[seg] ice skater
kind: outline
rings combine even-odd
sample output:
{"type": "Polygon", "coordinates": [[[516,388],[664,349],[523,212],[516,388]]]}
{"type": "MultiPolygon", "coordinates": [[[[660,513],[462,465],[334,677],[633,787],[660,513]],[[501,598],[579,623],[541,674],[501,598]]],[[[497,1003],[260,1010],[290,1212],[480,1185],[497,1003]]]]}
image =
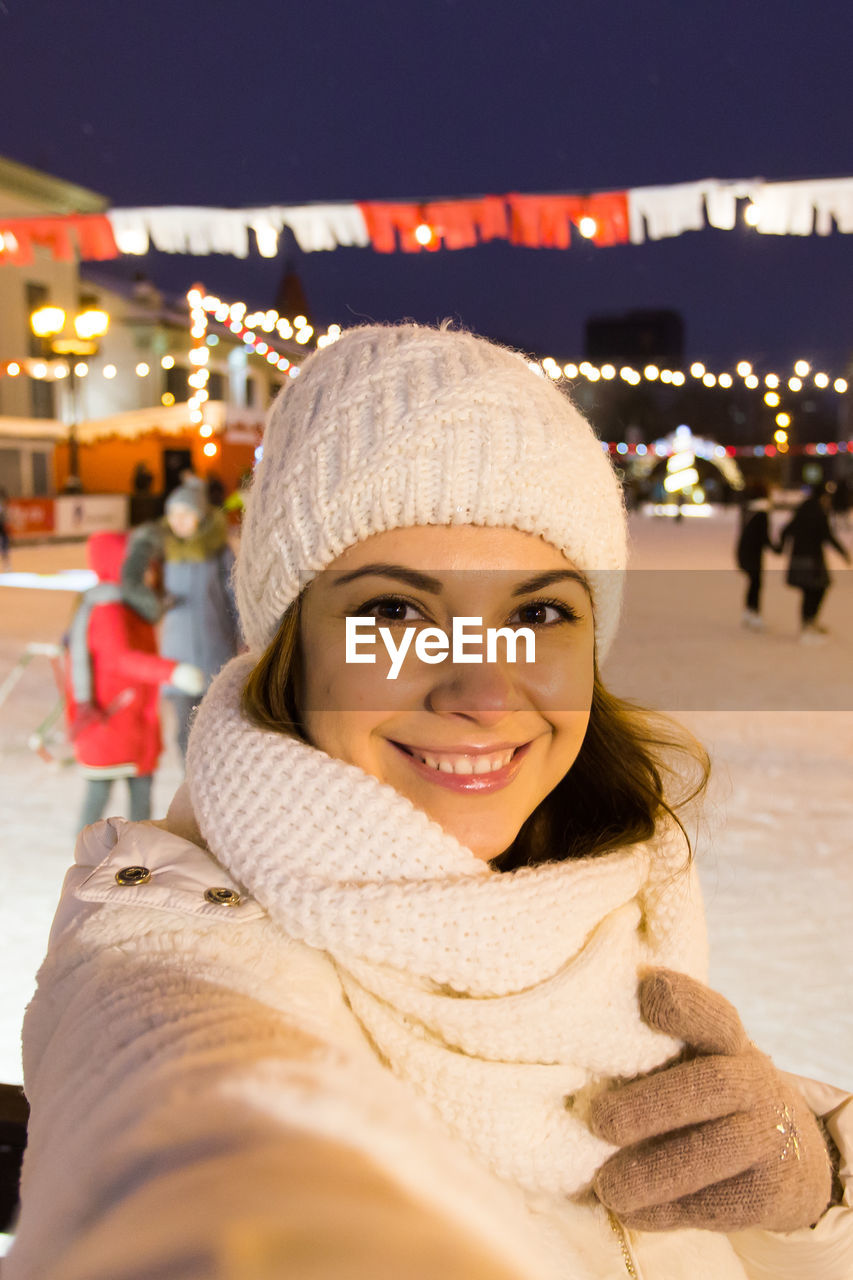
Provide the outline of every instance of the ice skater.
{"type": "Polygon", "coordinates": [[[181,754],[185,757],[191,719],[205,689],[221,667],[238,653],[240,633],[231,581],[234,557],[228,542],[227,520],[223,512],[210,506],[204,481],[189,474],[167,499],[163,519],[142,527],[134,534],[124,574],[136,573],[137,560],[159,553],[164,561],[164,585],[169,605],[163,624],[160,650],[165,657],[199,667],[204,674],[204,684],[193,696],[170,686],[165,691],[176,712],[178,724],[177,741],[181,754]]]}
{"type": "Polygon", "coordinates": [[[801,643],[821,643],[828,634],[828,629],[818,622],[818,616],[831,580],[824,553],[824,546],[829,543],[849,565],[850,556],[846,548],[834,535],[829,520],[831,496],[823,484],[814,487],[781,533],[780,544],[782,550],[790,540],[791,550],[786,582],[801,591],[800,626],[801,643]]]}
{"type": "Polygon", "coordinates": [[[162,596],[158,588],[159,567],[156,563],[140,564],[138,576],[120,581],[126,546],[125,534],[107,531],[90,537],[87,549],[89,566],[98,575],[99,583],[84,594],[70,627],[67,657],[67,720],[75,757],[87,784],[78,825],[82,828],[98,820],[105,812],[115,779],[127,779],[131,820],[150,819],[152,778],[162,748],[157,693],[167,683],[186,696],[199,694],[205,685],[200,669],[159,656],[154,626],[162,614],[162,596]]]}
{"type": "Polygon", "coordinates": [[[769,548],[780,555],[782,548],[772,539],[769,516],[772,506],[769,489],[763,482],[753,485],[745,509],[745,519],[737,546],[736,555],[739,568],[746,574],[748,582],[742,621],[744,626],[761,631],[764,625],[761,615],[761,599],[764,549],[769,548]]]}

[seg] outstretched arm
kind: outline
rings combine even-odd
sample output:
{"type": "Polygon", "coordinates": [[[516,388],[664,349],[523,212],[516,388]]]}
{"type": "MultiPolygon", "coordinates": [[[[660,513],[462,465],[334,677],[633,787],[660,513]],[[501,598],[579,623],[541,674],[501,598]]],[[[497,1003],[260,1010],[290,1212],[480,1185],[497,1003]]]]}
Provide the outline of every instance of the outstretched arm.
{"type": "Polygon", "coordinates": [[[124,605],[116,604],[100,605],[94,612],[89,624],[89,644],[93,654],[105,655],[121,677],[129,682],[159,685],[169,680],[176,666],[175,662],[156,653],[133,648],[129,637],[124,605]]]}
{"type": "Polygon", "coordinates": [[[3,1263],[3,1280],[267,1280],[533,1280],[541,1274],[526,1222],[504,1188],[423,1121],[404,1089],[379,1062],[348,1012],[334,967],[321,954],[287,940],[250,899],[233,906],[209,905],[203,888],[226,875],[204,851],[155,827],[110,820],[82,833],[24,1028],[24,1067],[31,1117],[22,1184],[22,1212],[13,1249],[3,1263]],[[147,862],[151,881],[123,888],[115,869],[147,862]]]}
{"type": "Polygon", "coordinates": [[[15,1249],[3,1265],[9,1280],[49,1276],[54,1280],[149,1280],[153,1277],[206,1280],[213,1276],[267,1280],[296,1276],[319,1280],[375,1280],[376,1276],[440,1280],[519,1280],[518,1274],[474,1234],[421,1200],[355,1144],[348,1145],[334,1134],[346,1130],[346,1098],[327,1047],[289,1026],[269,1009],[218,985],[118,954],[104,954],[97,963],[84,965],[66,991],[65,1009],[47,1011],[50,994],[37,997],[32,1019],[55,1018],[51,1041],[28,1083],[32,1106],[31,1134],[22,1187],[23,1211],[15,1249]]]}

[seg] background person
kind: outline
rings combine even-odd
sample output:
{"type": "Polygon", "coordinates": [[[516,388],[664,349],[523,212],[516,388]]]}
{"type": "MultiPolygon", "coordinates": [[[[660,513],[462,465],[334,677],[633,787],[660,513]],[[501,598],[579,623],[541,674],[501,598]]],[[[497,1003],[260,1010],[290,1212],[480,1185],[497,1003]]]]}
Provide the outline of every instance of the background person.
{"type": "Polygon", "coordinates": [[[827,628],[818,622],[818,616],[831,580],[824,553],[824,546],[828,544],[834,547],[849,565],[850,559],[848,551],[835,536],[829,522],[831,498],[824,484],[814,487],[781,533],[779,546],[783,549],[789,541],[791,546],[786,582],[801,591],[801,642],[812,643],[823,641],[828,633],[827,628]]]}
{"type": "Polygon", "coordinates": [[[773,541],[770,530],[769,517],[772,507],[768,487],[759,481],[751,486],[751,491],[745,505],[744,520],[736,551],[738,567],[747,575],[748,583],[744,606],[743,625],[753,629],[762,629],[761,599],[763,561],[764,549],[769,548],[779,554],[782,548],[773,541]]]}
{"type": "Polygon", "coordinates": [[[140,460],[135,467],[132,476],[132,483],[133,493],[140,496],[145,496],[150,495],[155,478],[153,473],[144,460],[140,460]]]}
{"type": "Polygon", "coordinates": [[[185,756],[191,716],[201,700],[201,694],[221,667],[237,653],[240,644],[239,625],[231,583],[234,556],[228,542],[227,521],[222,511],[210,509],[204,481],[189,475],[166,499],[164,518],[154,524],[143,526],[134,536],[127,572],[132,574],[137,555],[143,560],[158,548],[164,563],[164,585],[168,607],[162,624],[161,651],[165,657],[201,668],[204,678],[203,688],[194,695],[169,687],[165,691],[175,710],[178,724],[177,740],[181,754],[185,756]]]}
{"type": "Polygon", "coordinates": [[[131,821],[150,819],[152,778],[162,749],[157,695],[161,686],[170,685],[187,696],[200,694],[204,678],[198,668],[158,656],[154,625],[163,613],[160,564],[137,561],[138,574],[125,576],[120,587],[127,537],[117,531],[94,534],[87,542],[88,564],[98,577],[98,584],[83,595],[70,627],[67,654],[67,717],[75,758],[87,784],[79,824],[80,829],[98,820],[106,810],[114,780],[127,779],[131,821]]]}
{"type": "Polygon", "coordinates": [[[633,1273],[649,1280],[842,1280],[850,1270],[853,1211],[834,1198],[832,1143],[849,1141],[851,1100],[783,1074],[750,1043],[732,1006],[708,988],[702,904],[678,803],[705,784],[703,753],[606,690],[597,668],[616,632],[627,546],[621,492],[598,440],[565,396],[513,354],[466,334],[403,326],[354,330],[310,357],[271,415],[241,544],[238,593],[249,653],[229,664],[209,689],[192,729],[187,780],[164,825],[106,823],[80,841],[23,1036],[32,1133],[24,1168],[22,1217],[4,1280],[49,1275],[57,1259],[70,1278],[183,1274],[271,1277],[514,1277],[604,1280],[633,1273]],[[537,630],[536,664],[408,664],[393,683],[380,665],[351,668],[342,660],[346,617],[374,617],[388,627],[441,627],[462,614],[537,630]]]}

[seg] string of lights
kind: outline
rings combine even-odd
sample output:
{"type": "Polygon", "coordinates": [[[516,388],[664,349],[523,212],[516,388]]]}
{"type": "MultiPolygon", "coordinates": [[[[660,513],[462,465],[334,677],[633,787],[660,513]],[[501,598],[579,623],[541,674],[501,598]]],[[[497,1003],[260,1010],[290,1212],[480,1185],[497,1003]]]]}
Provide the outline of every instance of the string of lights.
{"type": "MultiPolygon", "coordinates": [[[[788,452],[792,454],[822,457],[848,453],[853,454],[853,439],[813,443],[784,448],[780,444],[733,446],[716,445],[709,456],[720,459],[726,457],[774,457],[788,452]]],[[[622,441],[602,441],[602,448],[614,455],[644,458],[653,456],[662,458],[671,456],[674,448],[663,441],[655,444],[633,443],[622,441]]]]}
{"type": "MultiPolygon", "coordinates": [[[[737,360],[732,370],[716,370],[697,360],[684,369],[662,367],[651,362],[641,367],[584,361],[558,362],[553,356],[529,361],[531,370],[557,383],[625,383],[633,388],[643,382],[680,388],[694,383],[709,391],[738,389],[760,394],[766,407],[776,411],[774,441],[766,445],[718,446],[721,456],[771,457],[787,453],[829,456],[853,451],[853,441],[839,440],[789,446],[787,430],[792,416],[782,405],[782,396],[789,398],[831,390],[840,397],[849,393],[849,380],[814,367],[806,359],[796,359],[789,374],[756,371],[748,359],[737,360]]],[[[291,341],[306,350],[328,346],[342,335],[341,325],[333,324],[319,334],[304,315],[287,318],[274,309],[251,311],[243,301],[228,303],[196,286],[187,293],[190,315],[189,384],[193,392],[186,403],[189,420],[205,441],[204,452],[211,457],[218,453],[213,427],[206,419],[211,345],[218,341],[208,330],[212,321],[221,326],[272,369],[291,378],[298,376],[299,366],[273,344],[291,341]]],[[[63,379],[72,372],[72,364],[62,360],[25,359],[0,362],[0,376],[63,379]]],[[[602,446],[617,456],[643,457],[660,446],[608,440],[602,446]]],[[[110,381],[121,372],[113,362],[98,367],[85,360],[72,363],[77,378],[95,373],[110,381]]],[[[139,361],[133,369],[136,376],[144,379],[157,372],[148,361],[139,361]]],[[[173,369],[177,359],[169,353],[159,360],[161,370],[173,369]]],[[[174,405],[176,396],[167,390],[160,395],[161,404],[174,405]]]]}
{"type": "MultiPolygon", "coordinates": [[[[796,360],[789,375],[774,372],[756,373],[750,360],[737,360],[733,370],[715,370],[696,360],[686,369],[669,368],[650,363],[638,368],[606,362],[600,365],[585,360],[560,363],[550,355],[530,362],[531,369],[555,381],[575,382],[583,378],[591,383],[621,380],[634,387],[644,381],[682,387],[691,379],[710,389],[729,390],[740,383],[748,390],[761,390],[767,407],[778,407],[782,393],[798,394],[830,389],[841,396],[849,392],[849,380],[812,367],[804,358],[796,360]]],[[[299,367],[271,345],[271,340],[292,341],[307,349],[326,346],[341,337],[341,325],[331,324],[323,334],[317,334],[304,316],[283,317],[275,310],[249,312],[245,302],[226,303],[196,287],[189,292],[192,347],[188,355],[197,384],[190,411],[197,413],[206,397],[197,397],[207,384],[209,352],[205,351],[208,317],[212,318],[245,343],[246,347],[278,370],[295,378],[299,367]]],[[[35,360],[0,361],[0,375],[15,376],[25,373],[36,378],[69,376],[68,362],[35,360]]],[[[99,374],[109,380],[120,372],[114,363],[103,364],[99,374]]],[[[136,376],[146,377],[153,371],[146,361],[135,365],[136,376]]],[[[82,360],[73,367],[79,377],[90,373],[90,364],[82,360]]],[[[174,356],[164,356],[160,363],[166,370],[175,364],[174,356]]]]}
{"type": "Polygon", "coordinates": [[[314,346],[322,348],[337,340],[342,334],[341,326],[333,323],[323,334],[317,334],[305,316],[299,315],[291,319],[282,316],[275,310],[249,312],[245,302],[227,303],[211,295],[204,295],[198,303],[202,310],[240,339],[257,354],[291,377],[297,376],[299,367],[273,348],[267,338],[274,340],[273,334],[283,341],[293,341],[303,347],[314,346]]]}
{"type": "MultiPolygon", "coordinates": [[[[79,360],[70,363],[64,360],[50,360],[27,358],[24,359],[0,362],[0,375],[9,377],[26,376],[39,380],[62,380],[70,376],[72,370],[77,377],[85,377],[96,373],[108,380],[114,380],[122,370],[115,363],[106,363],[98,368],[89,361],[79,360]]],[[[134,372],[136,376],[142,378],[150,376],[154,371],[150,363],[142,361],[135,365],[134,372]]],[[[175,361],[170,357],[165,357],[159,362],[164,369],[170,366],[163,361],[175,361]]]]}
{"type": "MultiPolygon", "coordinates": [[[[739,378],[748,390],[757,390],[763,384],[772,397],[765,402],[772,407],[779,403],[773,397],[785,381],[788,391],[795,394],[815,388],[823,391],[831,386],[837,394],[845,394],[849,389],[848,380],[812,368],[807,360],[796,360],[789,377],[771,371],[759,376],[748,360],[738,360],[733,373],[726,370],[715,372],[700,362],[693,362],[688,370],[664,368],[649,363],[640,369],[625,365],[617,369],[616,364],[606,363],[599,366],[587,361],[560,363],[550,355],[529,363],[531,369],[556,381],[584,378],[591,382],[610,381],[619,378],[633,386],[645,381],[684,386],[689,377],[700,380],[706,388],[731,389],[739,378]]],[[[268,347],[263,336],[275,333],[284,340],[294,340],[302,346],[314,345],[321,348],[338,339],[342,332],[341,325],[333,324],[311,344],[314,331],[303,315],[289,321],[274,310],[250,312],[244,302],[228,303],[209,295],[201,298],[199,305],[209,314],[271,362],[276,364],[276,355],[268,347]]],[[[298,368],[283,358],[279,367],[294,377],[298,368]]]]}
{"type": "MultiPolygon", "coordinates": [[[[832,390],[840,396],[849,393],[848,380],[814,368],[804,359],[796,360],[788,377],[770,371],[759,376],[748,359],[737,361],[733,372],[726,370],[715,372],[696,360],[685,370],[668,368],[649,363],[641,369],[607,363],[598,366],[588,361],[558,363],[551,355],[529,362],[529,367],[540,376],[573,384],[582,378],[591,383],[621,380],[633,387],[643,381],[683,388],[690,379],[706,388],[727,391],[739,385],[749,392],[760,392],[767,407],[776,410],[774,444],[751,446],[718,446],[721,456],[771,457],[789,452],[822,456],[853,451],[853,442],[838,441],[789,447],[787,429],[791,424],[791,415],[781,407],[781,393],[796,396],[807,392],[832,390]]],[[[298,376],[299,367],[270,347],[266,337],[276,334],[283,340],[294,340],[303,347],[324,347],[341,337],[341,325],[333,324],[318,336],[303,315],[290,320],[273,310],[250,312],[244,302],[229,303],[196,290],[187,295],[196,317],[205,312],[243,341],[248,348],[291,377],[298,376]]],[[[642,457],[659,447],[613,440],[602,444],[612,454],[642,457]]]]}
{"type": "MultiPolygon", "coordinates": [[[[775,408],[779,403],[779,391],[784,377],[772,371],[759,376],[747,360],[737,361],[734,373],[728,371],[714,372],[698,361],[692,363],[687,371],[661,368],[655,364],[647,364],[641,370],[625,364],[618,369],[613,363],[606,363],[598,366],[586,361],[578,363],[571,362],[561,365],[550,355],[529,363],[532,370],[556,381],[564,379],[571,382],[584,378],[591,382],[612,381],[618,377],[631,385],[638,385],[642,380],[683,387],[689,377],[702,383],[707,388],[731,389],[739,378],[746,389],[757,390],[763,385],[767,389],[763,394],[767,405],[775,408]]],[[[790,376],[785,380],[788,391],[795,394],[815,388],[822,390],[832,387],[837,394],[846,394],[849,389],[848,380],[842,377],[834,377],[821,370],[813,371],[807,361],[802,359],[795,362],[790,376]]]]}

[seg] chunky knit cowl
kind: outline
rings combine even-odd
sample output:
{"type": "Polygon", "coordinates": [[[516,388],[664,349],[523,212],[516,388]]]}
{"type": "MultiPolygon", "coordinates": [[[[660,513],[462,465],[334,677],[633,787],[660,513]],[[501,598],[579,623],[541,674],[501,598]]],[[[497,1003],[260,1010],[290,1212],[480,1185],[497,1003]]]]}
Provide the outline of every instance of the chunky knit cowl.
{"type": "Polygon", "coordinates": [[[612,1148],[593,1136],[584,1120],[587,1099],[610,1080],[630,1077],[661,1065],[680,1051],[680,1043],[649,1029],[640,1019],[637,997],[639,971],[660,964],[706,979],[706,943],[699,889],[680,833],[667,827],[655,841],[606,854],[501,873],[493,870],[391,787],[299,740],[255,728],[241,715],[240,696],[253,659],[235,658],[214,682],[199,711],[188,748],[188,780],[197,824],[212,853],[287,935],[330,955],[349,1003],[380,1058],[494,1172],[531,1193],[566,1196],[582,1193],[612,1148]]]}

